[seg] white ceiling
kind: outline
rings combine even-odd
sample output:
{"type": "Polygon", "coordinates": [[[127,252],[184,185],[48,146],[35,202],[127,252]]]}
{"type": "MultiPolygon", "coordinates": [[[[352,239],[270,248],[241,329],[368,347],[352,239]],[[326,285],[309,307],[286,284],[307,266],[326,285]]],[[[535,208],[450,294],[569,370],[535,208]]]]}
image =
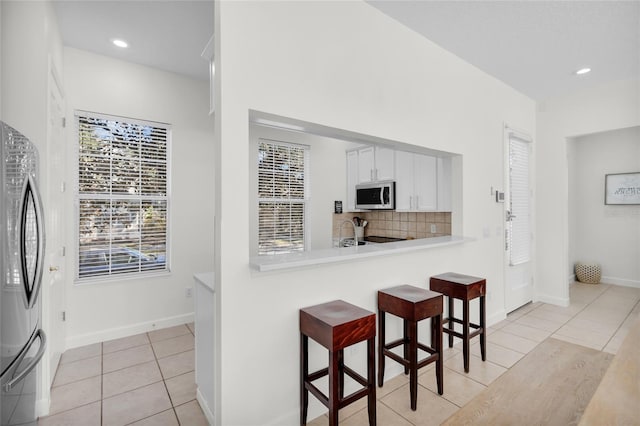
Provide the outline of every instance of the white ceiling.
{"type": "MultiPolygon", "coordinates": [[[[640,73],[640,0],[632,1],[482,1],[366,0],[373,6],[463,59],[534,99],[541,100],[570,91],[614,80],[638,77],[640,73]],[[573,71],[586,66],[594,71],[581,77],[573,75],[573,71]]],[[[200,56],[213,32],[213,0],[132,0],[116,1],[84,0],[62,1],[54,0],[64,44],[74,47],[202,79],[208,79],[207,63],[200,56]],[[131,47],[125,50],[117,49],[109,41],[116,37],[126,38],[131,47]]]]}
{"type": "Polygon", "coordinates": [[[432,1],[368,0],[368,3],[461,58],[490,74],[533,99],[541,100],[575,90],[619,79],[638,78],[640,74],[640,1],[432,1]],[[578,77],[572,73],[583,67],[591,67],[593,72],[578,77]]]}
{"type": "Polygon", "coordinates": [[[53,0],[64,45],[124,60],[185,75],[202,80],[208,80],[208,62],[200,56],[209,40],[213,36],[214,16],[213,0],[122,0],[118,1],[84,0],[60,1],[53,0]],[[115,38],[125,39],[130,44],[127,49],[116,48],[110,41],[115,38]]]}

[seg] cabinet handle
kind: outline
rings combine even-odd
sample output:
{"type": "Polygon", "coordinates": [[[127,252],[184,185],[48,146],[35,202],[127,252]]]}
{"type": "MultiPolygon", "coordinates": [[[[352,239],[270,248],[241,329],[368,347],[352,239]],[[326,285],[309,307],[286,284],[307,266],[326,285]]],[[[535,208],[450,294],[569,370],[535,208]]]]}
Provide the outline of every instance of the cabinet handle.
{"type": "Polygon", "coordinates": [[[410,196],[410,201],[409,205],[410,204],[409,208],[410,210],[413,209],[413,196],[410,196]]]}
{"type": "Polygon", "coordinates": [[[375,176],[375,180],[378,180],[378,170],[377,168],[373,169],[375,170],[374,174],[375,176]]]}

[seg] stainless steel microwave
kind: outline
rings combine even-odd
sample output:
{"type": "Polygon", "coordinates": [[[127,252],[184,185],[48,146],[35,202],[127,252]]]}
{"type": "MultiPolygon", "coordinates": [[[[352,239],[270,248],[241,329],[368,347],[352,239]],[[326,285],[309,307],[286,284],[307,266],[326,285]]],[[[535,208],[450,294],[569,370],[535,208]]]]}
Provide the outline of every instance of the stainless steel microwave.
{"type": "Polygon", "coordinates": [[[356,209],[377,210],[390,210],[395,209],[395,181],[379,181],[375,182],[356,185],[356,209]]]}

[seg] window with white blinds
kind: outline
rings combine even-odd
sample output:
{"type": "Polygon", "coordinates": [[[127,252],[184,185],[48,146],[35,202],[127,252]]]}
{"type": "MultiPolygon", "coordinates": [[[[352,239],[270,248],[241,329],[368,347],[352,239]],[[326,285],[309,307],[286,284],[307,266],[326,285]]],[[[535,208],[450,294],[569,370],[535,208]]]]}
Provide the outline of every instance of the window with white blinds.
{"type": "Polygon", "coordinates": [[[305,221],[306,207],[309,197],[309,184],[307,174],[309,158],[309,147],[264,139],[260,139],[258,146],[258,254],[263,255],[304,251],[306,247],[305,232],[305,221]]]}
{"type": "Polygon", "coordinates": [[[510,135],[509,144],[509,194],[510,210],[512,217],[511,221],[507,222],[508,226],[510,265],[518,265],[529,261],[531,253],[530,204],[529,163],[530,143],[510,135]]]}
{"type": "Polygon", "coordinates": [[[166,124],[79,112],[76,117],[78,137],[77,214],[78,238],[78,264],[76,278],[80,280],[148,273],[168,270],[168,181],[168,154],[171,129],[166,124]]]}

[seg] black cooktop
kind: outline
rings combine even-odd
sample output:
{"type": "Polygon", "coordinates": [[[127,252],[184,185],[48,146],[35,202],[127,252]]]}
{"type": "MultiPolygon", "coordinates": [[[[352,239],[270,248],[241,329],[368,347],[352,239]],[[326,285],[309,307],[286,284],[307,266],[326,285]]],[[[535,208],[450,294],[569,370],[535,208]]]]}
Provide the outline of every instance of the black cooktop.
{"type": "Polygon", "coordinates": [[[390,242],[405,241],[405,239],[399,238],[386,237],[378,236],[368,236],[363,239],[366,241],[376,243],[385,243],[390,242]]]}

